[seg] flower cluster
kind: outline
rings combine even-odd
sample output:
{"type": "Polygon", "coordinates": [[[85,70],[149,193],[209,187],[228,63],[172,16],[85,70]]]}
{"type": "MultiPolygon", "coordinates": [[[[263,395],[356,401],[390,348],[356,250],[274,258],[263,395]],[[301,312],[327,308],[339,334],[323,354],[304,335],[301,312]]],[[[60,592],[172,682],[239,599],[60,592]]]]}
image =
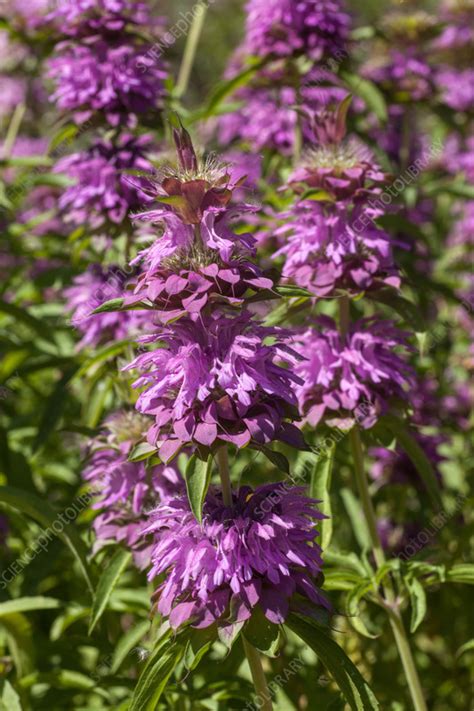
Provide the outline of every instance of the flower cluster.
{"type": "Polygon", "coordinates": [[[303,359],[296,365],[295,372],[303,382],[296,390],[302,415],[313,428],[324,419],[328,425],[349,429],[356,423],[365,428],[371,428],[380,416],[388,411],[394,402],[407,400],[408,390],[413,383],[413,371],[401,355],[411,351],[408,341],[408,334],[397,329],[393,323],[374,318],[361,320],[352,325],[346,337],[341,336],[334,322],[326,317],[319,317],[316,328],[311,328],[296,337],[294,346],[303,359]]]}
{"type": "Polygon", "coordinates": [[[99,497],[93,508],[101,510],[94,521],[94,528],[98,547],[112,541],[123,542],[134,551],[136,563],[141,567],[149,565],[150,552],[147,537],[142,533],[147,524],[147,511],[153,510],[159,501],[165,503],[182,493],[183,483],[178,472],[174,466],[159,465],[147,467],[145,463],[129,461],[133,448],[142,438],[148,424],[147,419],[133,411],[121,411],[109,417],[105,423],[101,435],[89,444],[89,462],[83,474],[84,479],[89,483],[93,492],[99,497]]]}
{"type": "Polygon", "coordinates": [[[73,183],[63,191],[59,204],[66,220],[78,226],[86,224],[94,230],[105,227],[109,223],[119,225],[123,223],[130,210],[138,209],[146,199],[126,171],[150,171],[152,167],[145,155],[151,145],[149,136],[137,137],[126,133],[119,136],[115,142],[104,138],[96,141],[86,150],[60,159],[56,165],[56,172],[65,174],[73,183]]]}
{"type": "Polygon", "coordinates": [[[75,278],[72,285],[65,290],[66,308],[72,315],[70,323],[83,335],[78,347],[96,346],[109,341],[122,340],[136,334],[146,325],[151,326],[151,319],[147,311],[139,311],[109,312],[93,314],[94,311],[108,301],[122,296],[128,280],[127,275],[116,266],[104,268],[99,265],[91,265],[88,270],[75,278]]]}
{"type": "Polygon", "coordinates": [[[247,621],[258,606],[271,623],[280,624],[285,621],[291,606],[297,607],[295,596],[312,601],[315,605],[326,605],[325,601],[314,582],[322,567],[321,550],[316,541],[315,521],[324,517],[314,508],[317,502],[304,496],[301,489],[289,489],[277,484],[269,484],[253,490],[246,486],[233,493],[232,506],[224,504],[220,491],[210,491],[204,505],[202,525],[197,522],[185,497],[177,498],[161,505],[151,515],[147,532],[157,537],[151,553],[152,567],[149,574],[150,580],[165,573],[167,577],[156,592],[158,612],[168,617],[173,628],[190,621],[197,627],[207,627],[216,622],[225,628],[247,621]]]}
{"type": "Polygon", "coordinates": [[[351,21],[340,0],[300,0],[296,3],[292,0],[249,0],[247,7],[247,18],[245,48],[250,55],[284,57],[301,54],[317,61],[324,55],[333,55],[344,48],[348,39],[351,21]]]}
{"type": "Polygon", "coordinates": [[[275,234],[283,243],[274,258],[284,257],[283,276],[308,289],[317,296],[336,296],[340,293],[356,294],[384,286],[399,287],[400,279],[393,258],[393,245],[388,235],[373,222],[381,214],[380,208],[369,199],[378,195],[385,181],[385,177],[367,150],[350,140],[345,140],[345,124],[348,100],[344,100],[336,112],[326,111],[310,116],[315,146],[304,154],[300,165],[289,178],[289,185],[298,198],[283,217],[283,225],[275,228],[275,234]]]}
{"type": "Polygon", "coordinates": [[[137,115],[147,114],[163,106],[165,72],[163,63],[144,57],[142,42],[135,31],[138,27],[151,25],[147,6],[143,3],[101,1],[94,3],[84,0],[84,2],[59,4],[50,17],[59,27],[62,34],[71,38],[57,44],[55,56],[50,60],[50,75],[57,87],[52,97],[61,110],[70,111],[76,123],[80,124],[100,113],[111,126],[136,123],[137,115]]]}
{"type": "Polygon", "coordinates": [[[224,315],[216,311],[211,316],[195,321],[184,317],[170,326],[142,339],[144,343],[161,344],[159,348],[140,354],[128,368],[141,370],[141,375],[134,385],[144,389],[138,397],[137,407],[141,413],[155,417],[155,424],[148,432],[149,443],[158,445],[161,459],[166,461],[184,446],[191,443],[209,448],[229,443],[241,448],[248,445],[263,446],[275,440],[282,440],[301,446],[301,437],[298,430],[288,420],[294,419],[296,402],[293,386],[301,380],[280,363],[295,365],[299,357],[285,343],[286,334],[278,329],[266,329],[254,321],[249,313],[224,315]],[[272,343],[264,343],[269,338],[274,339],[272,343]]]}

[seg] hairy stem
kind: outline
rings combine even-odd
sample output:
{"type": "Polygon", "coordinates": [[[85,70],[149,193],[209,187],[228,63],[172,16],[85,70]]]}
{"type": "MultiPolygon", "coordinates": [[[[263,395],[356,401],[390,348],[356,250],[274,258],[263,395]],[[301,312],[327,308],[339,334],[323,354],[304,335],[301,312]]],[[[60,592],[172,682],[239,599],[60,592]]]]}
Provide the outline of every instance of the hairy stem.
{"type": "Polygon", "coordinates": [[[268,687],[259,652],[242,636],[243,646],[248,662],[257,696],[259,699],[259,708],[262,711],[272,711],[273,707],[270,692],[268,687]]]}
{"type": "Polygon", "coordinates": [[[194,17],[188,36],[179,73],[175,92],[177,97],[181,98],[187,91],[196,54],[208,7],[206,0],[195,6],[194,17]]]}
{"type": "MultiPolygon", "coordinates": [[[[409,688],[412,701],[415,711],[427,711],[422,688],[396,597],[391,580],[387,578],[382,591],[390,609],[389,618],[399,654],[409,688]]],[[[354,465],[354,470],[357,488],[369,534],[374,558],[378,568],[382,567],[386,561],[377,526],[377,520],[369,489],[369,485],[364,465],[364,452],[358,425],[355,425],[349,433],[350,442],[354,465]]],[[[346,336],[350,326],[350,303],[347,297],[343,297],[340,302],[340,327],[341,335],[346,336]]]]}

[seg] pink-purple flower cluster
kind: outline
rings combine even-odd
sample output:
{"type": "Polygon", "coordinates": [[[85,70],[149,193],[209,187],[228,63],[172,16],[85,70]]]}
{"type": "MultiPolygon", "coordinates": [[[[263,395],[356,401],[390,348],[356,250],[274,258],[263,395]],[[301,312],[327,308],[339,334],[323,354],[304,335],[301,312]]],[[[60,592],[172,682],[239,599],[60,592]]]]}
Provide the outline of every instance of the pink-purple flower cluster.
{"type": "Polygon", "coordinates": [[[326,317],[320,317],[315,328],[308,329],[295,338],[294,347],[303,358],[294,368],[303,383],[296,388],[301,414],[309,425],[315,427],[323,420],[331,426],[350,429],[355,423],[366,429],[372,427],[381,415],[385,414],[394,404],[406,402],[409,389],[413,384],[414,373],[403,357],[412,350],[408,342],[409,334],[399,330],[392,322],[369,318],[354,323],[345,337],[341,335],[333,321],[326,317]]]}
{"type": "Polygon", "coordinates": [[[261,447],[278,439],[301,446],[302,440],[298,430],[290,421],[295,418],[296,399],[293,386],[301,381],[284,363],[294,366],[299,357],[286,344],[289,335],[277,329],[265,328],[254,321],[249,313],[225,314],[215,310],[212,314],[196,321],[185,318],[140,340],[157,348],[140,354],[128,368],[142,372],[134,386],[143,389],[137,400],[137,407],[140,412],[154,417],[155,423],[148,432],[148,442],[158,447],[161,459],[167,461],[186,445],[192,444],[212,449],[225,444],[232,444],[240,448],[250,445],[261,447]]]}
{"type": "Polygon", "coordinates": [[[73,284],[65,290],[66,308],[71,315],[71,323],[79,332],[82,336],[79,348],[101,345],[109,341],[117,341],[137,335],[145,326],[150,327],[153,322],[148,311],[137,311],[109,312],[94,314],[92,313],[106,302],[117,298],[121,298],[129,278],[121,269],[116,266],[102,267],[98,265],[91,265],[85,272],[74,279],[73,284]]]}
{"type": "Polygon", "coordinates": [[[225,506],[220,491],[210,491],[204,505],[202,525],[197,522],[185,497],[177,498],[161,505],[151,515],[147,532],[157,537],[151,552],[152,564],[149,579],[166,574],[164,582],[160,583],[156,593],[158,611],[169,619],[173,629],[187,622],[201,628],[217,623],[224,628],[246,622],[258,606],[270,623],[279,624],[285,621],[296,594],[318,606],[327,604],[314,582],[322,567],[321,550],[315,541],[316,536],[315,521],[324,517],[314,508],[317,502],[304,496],[302,489],[289,489],[280,484],[269,484],[253,490],[245,485],[233,494],[232,506],[225,506]]]}
{"type": "Polygon", "coordinates": [[[137,462],[129,461],[129,457],[135,445],[142,439],[148,425],[147,419],[133,411],[123,410],[109,417],[104,424],[103,431],[89,446],[89,462],[83,474],[84,479],[90,484],[92,491],[98,498],[93,507],[101,511],[94,520],[94,528],[98,548],[109,542],[122,542],[133,551],[137,565],[144,567],[150,563],[150,546],[151,542],[143,532],[147,524],[147,512],[152,511],[159,502],[165,503],[182,494],[184,485],[176,467],[169,465],[147,466],[145,462],[137,462]]]}
{"type": "Polygon", "coordinates": [[[141,171],[148,172],[153,168],[145,154],[151,145],[149,136],[141,136],[137,138],[125,132],[114,142],[105,138],[96,141],[86,150],[60,159],[55,167],[56,172],[63,173],[74,183],[64,190],[59,201],[59,206],[64,215],[64,219],[78,226],[87,224],[91,228],[95,230],[113,225],[121,225],[128,216],[130,211],[140,208],[146,200],[146,196],[140,191],[130,173],[141,171]]]}
{"type": "Polygon", "coordinates": [[[163,63],[145,55],[143,44],[136,30],[152,24],[148,9],[144,3],[120,2],[105,0],[95,3],[84,0],[79,3],[60,3],[50,16],[51,20],[59,25],[60,32],[68,38],[56,46],[56,53],[49,63],[49,73],[56,86],[52,99],[57,102],[59,108],[70,113],[77,124],[99,116],[112,126],[135,125],[137,116],[151,113],[163,107],[165,71],[163,63]]]}
{"type": "Polygon", "coordinates": [[[249,0],[247,7],[247,18],[245,48],[250,55],[284,57],[302,54],[318,62],[324,55],[333,55],[345,49],[349,35],[351,20],[340,0],[249,0]]]}

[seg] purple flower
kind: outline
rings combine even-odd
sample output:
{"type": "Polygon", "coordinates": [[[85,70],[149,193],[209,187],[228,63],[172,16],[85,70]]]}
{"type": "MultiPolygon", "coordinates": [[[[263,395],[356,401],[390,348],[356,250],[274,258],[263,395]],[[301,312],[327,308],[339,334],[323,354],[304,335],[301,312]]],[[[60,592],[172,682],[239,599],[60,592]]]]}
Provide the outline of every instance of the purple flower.
{"type": "Polygon", "coordinates": [[[376,215],[364,204],[355,205],[351,213],[345,204],[331,205],[328,210],[321,203],[305,200],[296,204],[291,211],[281,216],[284,224],[274,232],[283,242],[283,246],[274,254],[275,258],[284,256],[283,276],[321,297],[346,292],[356,294],[388,285],[397,288],[400,284],[400,278],[392,256],[392,242],[388,234],[374,224],[373,219],[376,215]]]}
{"type": "MultiPolygon", "coordinates": [[[[464,141],[457,132],[449,136],[446,141],[444,151],[444,163],[443,167],[448,169],[452,174],[460,173],[464,173],[465,177],[470,183],[474,183],[474,134],[468,135],[464,141]]],[[[472,205],[472,202],[468,202],[467,205],[472,205]]]]}
{"type": "Polygon", "coordinates": [[[128,458],[133,448],[143,437],[149,423],[147,419],[135,412],[121,411],[108,418],[104,426],[102,434],[89,444],[90,459],[82,477],[90,483],[93,492],[100,497],[92,507],[101,511],[94,521],[94,528],[97,539],[96,548],[101,547],[108,542],[124,543],[134,551],[136,563],[142,568],[150,563],[149,541],[142,533],[148,522],[148,514],[160,501],[165,503],[183,492],[183,482],[175,467],[162,465],[147,467],[144,462],[130,462],[128,458]]]}
{"type": "Polygon", "coordinates": [[[338,0],[250,0],[247,4],[247,19],[245,48],[249,54],[261,56],[273,55],[277,57],[286,57],[303,53],[314,60],[320,60],[323,55],[339,56],[343,54],[348,39],[352,18],[343,10],[343,3],[338,0]]]}
{"type": "Polygon", "coordinates": [[[397,351],[403,354],[412,350],[407,341],[409,334],[397,329],[392,322],[370,318],[361,320],[353,324],[346,338],[341,337],[332,319],[322,316],[317,322],[318,329],[311,328],[296,337],[293,346],[303,358],[295,367],[295,372],[303,382],[296,390],[302,416],[313,427],[323,420],[330,426],[337,426],[348,429],[357,422],[364,428],[371,428],[380,416],[389,410],[391,404],[397,400],[407,401],[409,388],[413,386],[413,370],[397,351]]]}
{"type": "Polygon", "coordinates": [[[472,111],[474,107],[474,69],[463,69],[446,67],[437,72],[436,80],[438,88],[441,93],[441,101],[455,111],[466,112],[472,111]]]}
{"type": "Polygon", "coordinates": [[[58,2],[47,18],[59,27],[60,31],[64,34],[73,36],[97,34],[101,33],[109,36],[114,33],[120,33],[130,25],[135,25],[148,28],[151,22],[150,9],[146,2],[130,0],[78,0],[70,1],[64,2],[58,2]]]}
{"type": "Polygon", "coordinates": [[[80,44],[69,41],[60,43],[56,48],[56,54],[49,62],[49,74],[56,84],[56,89],[51,98],[62,110],[71,112],[76,123],[81,124],[100,112],[113,127],[123,124],[134,125],[137,114],[151,114],[163,106],[165,70],[162,63],[144,54],[142,48],[127,44],[113,44],[97,35],[80,44]]]}
{"type": "Polygon", "coordinates": [[[455,53],[455,57],[458,61],[462,56],[461,51],[466,49],[469,57],[469,50],[474,42],[474,7],[471,1],[464,2],[457,0],[442,3],[440,10],[441,18],[444,24],[441,34],[433,41],[432,48],[438,52],[442,52],[444,58],[447,53],[455,53]]]}
{"type": "Polygon", "coordinates": [[[202,525],[195,520],[186,498],[178,498],[160,506],[151,515],[151,522],[146,531],[156,537],[152,552],[152,568],[149,574],[150,580],[166,572],[167,578],[156,590],[158,612],[169,618],[173,629],[189,621],[197,627],[207,627],[217,621],[222,628],[240,624],[251,618],[253,609],[258,606],[271,623],[280,624],[287,618],[290,606],[295,607],[294,595],[298,595],[316,605],[327,605],[315,582],[322,567],[321,550],[315,541],[317,534],[315,522],[323,517],[315,508],[316,501],[305,497],[302,489],[289,488],[284,484],[271,484],[254,489],[243,487],[234,495],[232,508],[224,505],[220,491],[210,491],[204,505],[202,525]]]}
{"type": "Polygon", "coordinates": [[[161,459],[166,462],[185,445],[191,443],[210,448],[229,442],[240,448],[249,445],[260,448],[275,440],[289,441],[296,446],[304,446],[298,429],[286,421],[296,416],[294,387],[301,380],[281,363],[295,364],[298,356],[285,344],[286,333],[277,329],[265,328],[252,321],[251,315],[245,312],[237,316],[226,316],[215,312],[199,321],[182,318],[167,329],[143,338],[142,342],[161,347],[139,355],[127,368],[142,371],[134,386],[142,389],[136,407],[141,413],[155,416],[155,425],[148,431],[148,442],[158,447],[161,459]],[[264,340],[274,338],[274,343],[266,344],[264,340]]]}
{"type": "Polygon", "coordinates": [[[84,152],[65,157],[58,162],[55,172],[63,172],[76,183],[65,189],[59,201],[59,205],[65,220],[80,225],[87,224],[94,229],[104,226],[107,222],[119,225],[124,221],[130,211],[142,207],[146,197],[125,173],[129,171],[150,171],[151,165],[145,157],[145,153],[151,146],[149,136],[143,136],[136,138],[128,134],[123,134],[115,142],[105,139],[97,141],[84,152]]]}
{"type": "Polygon", "coordinates": [[[2,119],[10,114],[16,106],[24,102],[26,96],[27,88],[25,80],[15,77],[0,75],[1,85],[2,89],[0,93],[0,118],[2,119]]]}
{"type": "MultiPolygon", "coordinates": [[[[243,102],[243,106],[232,113],[222,116],[219,120],[219,142],[225,146],[237,140],[246,144],[253,150],[259,152],[265,149],[275,150],[285,155],[291,155],[294,145],[298,116],[293,107],[298,103],[296,91],[290,86],[281,85],[270,76],[268,81],[263,81],[263,86],[247,87],[236,93],[235,99],[243,102]]],[[[347,90],[334,86],[330,87],[320,86],[319,76],[311,73],[305,80],[308,86],[303,91],[304,104],[314,110],[332,101],[341,101],[347,94],[347,90]]],[[[312,134],[305,123],[303,128],[305,139],[312,134]]]]}
{"type": "Polygon", "coordinates": [[[71,324],[84,336],[79,344],[80,348],[95,346],[108,341],[114,341],[128,338],[146,325],[151,326],[151,319],[148,311],[135,311],[113,312],[94,314],[92,312],[107,301],[122,297],[129,277],[117,267],[102,268],[98,265],[91,265],[84,273],[74,279],[73,285],[64,291],[67,311],[72,312],[71,324]]]}
{"type": "MultiPolygon", "coordinates": [[[[391,484],[406,485],[410,484],[418,490],[424,485],[419,473],[409,456],[398,446],[394,451],[383,447],[373,447],[369,449],[369,454],[374,460],[370,471],[371,477],[381,485],[391,484]]],[[[416,431],[413,436],[432,464],[437,477],[440,482],[443,480],[438,466],[446,460],[439,452],[439,447],[446,441],[442,435],[429,435],[416,431]]]]}
{"type": "Polygon", "coordinates": [[[134,296],[126,296],[126,303],[147,301],[153,304],[161,320],[167,322],[185,314],[197,318],[210,301],[234,305],[241,305],[247,292],[273,289],[273,281],[265,276],[259,268],[249,260],[255,252],[254,239],[250,234],[234,234],[229,223],[243,207],[223,210],[212,209],[205,213],[197,236],[194,226],[182,223],[179,217],[166,208],[142,214],[141,219],[161,219],[164,230],[163,234],[152,246],[141,253],[133,264],[140,264],[141,270],[134,288],[134,296]]]}
{"type": "Polygon", "coordinates": [[[419,101],[431,97],[433,93],[433,85],[434,81],[433,70],[429,63],[414,49],[407,48],[403,51],[396,49],[392,49],[386,58],[370,63],[364,70],[364,76],[370,79],[392,95],[395,103],[404,103],[410,101],[419,101]]]}

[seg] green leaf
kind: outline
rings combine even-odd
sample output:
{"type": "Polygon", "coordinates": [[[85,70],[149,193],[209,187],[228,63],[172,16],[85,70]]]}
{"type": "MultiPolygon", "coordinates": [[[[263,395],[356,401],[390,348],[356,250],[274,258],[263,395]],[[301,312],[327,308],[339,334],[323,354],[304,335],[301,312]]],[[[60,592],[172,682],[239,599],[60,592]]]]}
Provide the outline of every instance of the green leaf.
{"type": "Polygon", "coordinates": [[[56,535],[52,526],[59,521],[61,524],[60,530],[57,534],[69,548],[78,562],[91,594],[94,590],[89,571],[87,560],[86,550],[78,533],[72,522],[68,521],[66,525],[62,523],[56,511],[50,506],[48,502],[31,493],[7,486],[2,486],[0,489],[0,500],[9,505],[21,511],[32,518],[51,533],[53,536],[56,535]]]}
{"type": "Polygon", "coordinates": [[[290,476],[290,465],[288,460],[285,455],[279,452],[273,450],[266,446],[262,446],[258,448],[266,457],[269,461],[281,471],[290,476]]]}
{"type": "Polygon", "coordinates": [[[120,638],[115,647],[110,668],[110,673],[115,675],[131,651],[133,649],[134,649],[147,633],[150,629],[150,622],[145,620],[132,627],[120,638]]]}
{"type": "Polygon", "coordinates": [[[437,479],[431,462],[406,425],[401,419],[393,415],[385,415],[380,419],[380,423],[385,426],[393,433],[396,438],[398,443],[406,453],[413,463],[417,470],[434,504],[438,508],[442,508],[442,502],[439,489],[439,484],[437,479]]]}
{"type": "Polygon", "coordinates": [[[106,361],[121,354],[130,344],[130,340],[122,340],[108,345],[103,348],[96,351],[92,357],[87,359],[86,361],[76,373],[75,378],[80,378],[88,373],[91,368],[102,364],[106,361]]]}
{"type": "Polygon", "coordinates": [[[274,291],[283,297],[304,297],[311,298],[315,296],[312,293],[306,289],[293,285],[280,285],[275,287],[274,291]]]}
{"type": "Polygon", "coordinates": [[[128,461],[133,462],[138,462],[146,460],[153,456],[157,453],[157,448],[147,442],[141,442],[133,447],[128,457],[128,461]]]}
{"type": "Polygon", "coordinates": [[[279,626],[269,621],[265,616],[260,606],[254,608],[251,617],[245,626],[243,634],[248,641],[258,650],[267,656],[274,657],[277,655],[280,644],[280,631],[279,626]]]}
{"type": "Polygon", "coordinates": [[[474,652],[474,638],[464,644],[457,650],[456,654],[456,658],[460,658],[463,654],[470,651],[474,652]]]}
{"type": "Polygon", "coordinates": [[[307,191],[301,196],[301,201],[306,200],[326,202],[330,202],[335,203],[335,197],[326,191],[319,189],[312,189],[307,191]]]}
{"type": "Polygon", "coordinates": [[[361,549],[364,551],[370,550],[372,546],[368,525],[359,502],[351,490],[347,488],[343,488],[340,492],[341,497],[349,517],[351,521],[354,534],[361,549]]]}
{"type": "Polygon", "coordinates": [[[121,576],[131,559],[131,552],[120,549],[114,555],[111,560],[107,565],[98,582],[96,592],[93,601],[89,630],[89,635],[92,633],[105,610],[111,595],[121,576]]]}
{"type": "Polygon", "coordinates": [[[10,600],[0,603],[0,617],[13,613],[50,609],[57,609],[62,605],[61,601],[51,598],[39,596],[34,597],[23,597],[10,600]]]}
{"type": "Polygon", "coordinates": [[[115,298],[107,301],[92,311],[91,314],[95,315],[96,314],[107,313],[112,312],[121,311],[123,304],[124,300],[121,296],[120,298],[115,298]]]}
{"type": "Polygon", "coordinates": [[[169,634],[159,644],[149,659],[139,679],[130,704],[129,711],[155,711],[155,710],[169,679],[177,666],[183,658],[186,648],[184,644],[176,640],[169,640],[169,634]]]}
{"type": "Polygon", "coordinates": [[[414,578],[405,578],[405,582],[409,593],[411,606],[411,614],[410,631],[412,634],[416,631],[426,615],[427,609],[426,593],[420,582],[414,578]]]}
{"type": "Polygon", "coordinates": [[[18,678],[21,678],[33,671],[35,667],[35,646],[33,642],[32,628],[26,616],[20,613],[11,613],[13,614],[3,616],[0,620],[0,626],[6,629],[8,646],[13,659],[18,678]]]}
{"type": "Polygon", "coordinates": [[[60,379],[56,384],[52,392],[46,400],[35,440],[33,446],[34,451],[39,450],[46,442],[60,420],[65,406],[67,402],[67,388],[70,382],[79,367],[75,365],[66,370],[60,379]]]}
{"type": "Polygon", "coordinates": [[[91,312],[94,315],[104,313],[119,312],[136,311],[151,310],[151,306],[147,304],[140,302],[124,305],[124,298],[115,298],[104,303],[91,312]]]}
{"type": "Polygon", "coordinates": [[[3,684],[2,694],[0,701],[0,711],[22,711],[22,707],[20,702],[20,698],[10,683],[6,679],[3,684]]]}
{"type": "Polygon", "coordinates": [[[331,515],[331,498],[330,493],[336,448],[334,442],[330,447],[328,451],[317,456],[311,476],[310,493],[310,497],[320,500],[322,502],[318,509],[328,518],[322,520],[320,524],[321,536],[321,545],[324,551],[328,547],[331,541],[333,529],[333,523],[331,515]]]}
{"type": "Polygon", "coordinates": [[[28,311],[20,307],[8,302],[0,301],[0,311],[13,317],[15,320],[23,323],[33,330],[43,339],[46,337],[50,340],[52,340],[52,335],[48,326],[44,321],[35,317],[28,311]]]}
{"type": "Polygon", "coordinates": [[[414,329],[418,333],[425,333],[428,328],[426,323],[420,312],[419,307],[415,304],[399,294],[395,289],[382,289],[366,294],[372,300],[385,305],[391,308],[402,317],[405,323],[414,329]]]}
{"type": "Polygon", "coordinates": [[[360,609],[360,602],[368,592],[373,591],[373,582],[366,580],[352,590],[348,595],[346,601],[347,613],[351,624],[357,632],[370,639],[375,639],[380,635],[370,632],[361,616],[360,609]]]}
{"type": "Polygon", "coordinates": [[[353,663],[335,641],[330,637],[313,621],[292,613],[285,624],[306,643],[317,655],[321,662],[333,676],[347,702],[353,711],[375,711],[380,708],[375,696],[353,663]]]}
{"type": "Polygon", "coordinates": [[[367,105],[367,108],[374,112],[381,122],[386,122],[388,117],[386,102],[382,93],[373,82],[363,78],[359,75],[355,75],[345,71],[339,74],[355,95],[357,95],[363,99],[367,105]]]}
{"type": "Polygon", "coordinates": [[[209,455],[208,460],[204,461],[193,455],[190,459],[186,468],[185,476],[187,492],[191,508],[197,520],[201,523],[202,519],[202,509],[207,493],[210,484],[213,464],[213,456],[209,455]]]}
{"type": "Polygon", "coordinates": [[[474,564],[457,564],[452,567],[447,571],[446,578],[448,582],[461,583],[467,584],[474,585],[474,564]]]}
{"type": "Polygon", "coordinates": [[[230,79],[220,83],[215,90],[210,99],[203,115],[200,115],[199,118],[205,118],[213,115],[220,103],[228,96],[240,88],[244,87],[251,80],[255,73],[265,65],[268,59],[255,61],[251,66],[246,68],[241,72],[230,79]]]}

